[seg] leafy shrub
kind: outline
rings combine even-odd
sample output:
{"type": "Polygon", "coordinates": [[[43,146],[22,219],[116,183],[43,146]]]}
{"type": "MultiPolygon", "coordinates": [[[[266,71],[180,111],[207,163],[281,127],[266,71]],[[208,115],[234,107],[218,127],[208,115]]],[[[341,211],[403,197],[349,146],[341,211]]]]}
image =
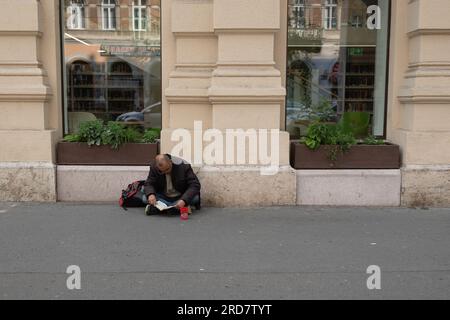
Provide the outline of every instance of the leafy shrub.
{"type": "Polygon", "coordinates": [[[66,135],[63,139],[63,141],[70,142],[82,142],[79,135],[77,134],[68,134],[70,135],[66,135]]]}
{"type": "Polygon", "coordinates": [[[104,145],[111,145],[112,148],[115,149],[119,148],[122,144],[127,143],[131,143],[139,141],[140,137],[140,133],[135,129],[127,127],[120,123],[111,121],[105,126],[101,136],[101,143],[104,145]]]}
{"type": "Polygon", "coordinates": [[[150,128],[145,131],[142,137],[141,142],[146,143],[155,143],[160,136],[160,129],[152,128],[150,128]]]}
{"type": "Polygon", "coordinates": [[[368,145],[384,145],[385,143],[385,141],[381,139],[378,139],[373,136],[367,136],[362,142],[363,144],[368,145]]]}
{"type": "Polygon", "coordinates": [[[141,142],[142,143],[155,143],[160,136],[160,129],[148,129],[142,134],[137,128],[131,127],[127,127],[125,124],[112,121],[108,122],[106,126],[102,120],[91,121],[83,122],[80,126],[77,134],[72,134],[65,136],[63,140],[67,142],[86,142],[89,146],[96,145],[98,146],[103,145],[109,145],[114,149],[119,148],[122,144],[127,143],[141,142]]]}
{"type": "Polygon", "coordinates": [[[351,146],[357,143],[356,139],[352,134],[347,132],[342,129],[342,127],[335,124],[327,124],[316,122],[308,127],[307,134],[304,142],[307,147],[312,150],[316,150],[322,145],[330,145],[328,156],[329,160],[335,161],[337,158],[339,152],[347,152],[351,146]]]}
{"type": "Polygon", "coordinates": [[[102,120],[95,120],[91,121],[87,121],[80,124],[78,134],[77,134],[79,138],[79,142],[86,142],[90,146],[95,145],[100,146],[102,143],[102,137],[104,130],[104,125],[102,120]]]}

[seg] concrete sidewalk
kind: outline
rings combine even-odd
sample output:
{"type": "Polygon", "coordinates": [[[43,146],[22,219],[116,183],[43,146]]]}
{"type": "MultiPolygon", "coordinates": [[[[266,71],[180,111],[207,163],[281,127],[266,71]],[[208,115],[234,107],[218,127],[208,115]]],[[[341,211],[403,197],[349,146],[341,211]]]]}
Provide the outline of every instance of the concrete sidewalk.
{"type": "Polygon", "coordinates": [[[0,299],[119,299],[370,299],[450,299],[450,209],[351,208],[290,207],[254,209],[227,209],[205,208],[191,216],[190,220],[183,222],[176,216],[145,216],[142,209],[123,210],[115,205],[67,204],[0,203],[0,299]],[[81,269],[81,290],[68,290],[66,286],[66,267],[77,264],[81,269]],[[366,268],[371,265],[378,265],[381,269],[381,290],[368,290],[366,268]]]}

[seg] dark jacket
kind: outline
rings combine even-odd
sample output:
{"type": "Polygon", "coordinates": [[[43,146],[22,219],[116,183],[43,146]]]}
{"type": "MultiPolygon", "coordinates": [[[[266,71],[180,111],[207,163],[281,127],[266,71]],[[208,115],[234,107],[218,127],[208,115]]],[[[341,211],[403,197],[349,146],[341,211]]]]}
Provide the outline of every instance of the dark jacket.
{"type": "MultiPolygon", "coordinates": [[[[173,158],[169,155],[168,155],[172,160],[172,168],[171,175],[173,187],[182,194],[180,200],[184,200],[187,205],[191,204],[193,198],[200,193],[201,186],[199,181],[192,169],[191,165],[185,162],[178,158],[173,158]]],[[[163,194],[166,190],[166,178],[165,174],[161,173],[157,167],[152,164],[150,167],[150,171],[144,186],[144,191],[147,197],[153,194],[159,193],[163,194]]]]}

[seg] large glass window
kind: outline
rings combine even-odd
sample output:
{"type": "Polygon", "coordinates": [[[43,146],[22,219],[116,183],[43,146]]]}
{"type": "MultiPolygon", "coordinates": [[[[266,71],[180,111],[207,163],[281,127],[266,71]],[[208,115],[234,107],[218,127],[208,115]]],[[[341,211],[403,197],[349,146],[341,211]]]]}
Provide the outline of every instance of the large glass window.
{"type": "Polygon", "coordinates": [[[288,19],[287,103],[286,126],[292,137],[297,138],[305,133],[305,129],[312,121],[337,122],[343,118],[368,119],[367,132],[376,136],[384,136],[386,84],[390,0],[289,0],[288,19]],[[375,22],[381,21],[381,29],[374,28],[375,22]]]}
{"type": "Polygon", "coordinates": [[[161,128],[161,68],[160,45],[160,0],[142,1],[134,0],[120,1],[120,10],[116,10],[119,2],[112,0],[63,1],[66,22],[64,31],[65,93],[65,121],[66,133],[75,132],[82,121],[96,119],[125,122],[129,124],[146,128],[161,128]],[[83,12],[89,12],[83,28],[72,28],[72,14],[74,6],[83,8],[83,12]],[[152,22],[147,24],[148,17],[143,12],[148,12],[152,22]],[[135,9],[142,10],[141,14],[136,15],[135,9]],[[141,21],[137,22],[137,15],[141,21]]]}

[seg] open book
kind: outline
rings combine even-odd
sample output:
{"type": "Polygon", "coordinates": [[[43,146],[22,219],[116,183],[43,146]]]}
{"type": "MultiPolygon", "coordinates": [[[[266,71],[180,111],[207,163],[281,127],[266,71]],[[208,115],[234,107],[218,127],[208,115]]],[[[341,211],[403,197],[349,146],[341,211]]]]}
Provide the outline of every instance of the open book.
{"type": "Polygon", "coordinates": [[[159,209],[160,211],[164,211],[169,209],[174,208],[177,206],[175,205],[171,206],[167,206],[164,202],[158,200],[155,205],[155,207],[159,209]]]}

